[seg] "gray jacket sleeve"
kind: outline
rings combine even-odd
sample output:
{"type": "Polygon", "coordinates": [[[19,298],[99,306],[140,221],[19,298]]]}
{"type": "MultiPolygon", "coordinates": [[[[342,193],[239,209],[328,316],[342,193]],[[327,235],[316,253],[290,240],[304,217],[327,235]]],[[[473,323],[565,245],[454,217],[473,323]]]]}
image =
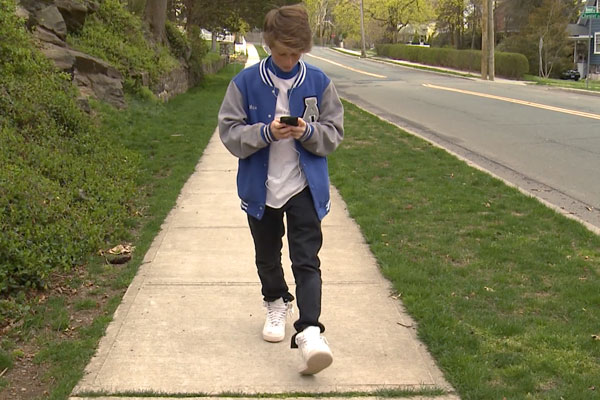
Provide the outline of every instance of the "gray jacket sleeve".
{"type": "Polygon", "coordinates": [[[323,93],[319,114],[318,122],[308,123],[307,131],[300,139],[304,148],[314,154],[321,156],[326,156],[336,149],[343,139],[344,135],[344,129],[343,125],[344,111],[342,104],[332,81],[331,81],[323,93]]]}
{"type": "Polygon", "coordinates": [[[219,135],[226,148],[235,156],[242,159],[246,158],[255,152],[267,146],[272,139],[266,125],[261,123],[250,125],[247,124],[247,117],[245,105],[240,91],[232,80],[229,85],[219,111],[218,118],[219,135]]]}

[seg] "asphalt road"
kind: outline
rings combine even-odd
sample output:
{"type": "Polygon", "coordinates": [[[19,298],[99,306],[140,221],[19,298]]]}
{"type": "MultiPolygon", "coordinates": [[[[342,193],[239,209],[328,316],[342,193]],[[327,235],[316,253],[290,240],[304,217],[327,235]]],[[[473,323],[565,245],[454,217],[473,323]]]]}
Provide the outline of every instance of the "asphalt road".
{"type": "Polygon", "coordinates": [[[491,82],[430,72],[353,57],[327,49],[316,47],[305,57],[306,61],[323,69],[333,79],[340,96],[379,116],[437,144],[550,204],[567,215],[573,216],[591,225],[596,232],[600,231],[600,96],[578,93],[499,80],[491,82]]]}

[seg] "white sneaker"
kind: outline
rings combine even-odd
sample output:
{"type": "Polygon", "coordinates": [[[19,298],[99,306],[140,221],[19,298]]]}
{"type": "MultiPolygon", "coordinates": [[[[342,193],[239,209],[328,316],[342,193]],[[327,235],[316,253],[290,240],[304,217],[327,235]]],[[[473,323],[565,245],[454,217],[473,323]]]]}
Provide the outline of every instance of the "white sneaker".
{"type": "Polygon", "coordinates": [[[270,342],[281,342],[285,337],[286,315],[293,312],[292,304],[290,302],[286,302],[281,298],[280,298],[272,302],[263,302],[267,310],[266,320],[262,332],[264,340],[270,342]]]}
{"type": "Polygon", "coordinates": [[[301,332],[296,335],[295,342],[298,346],[302,354],[303,362],[300,368],[300,374],[307,375],[315,374],[328,367],[333,361],[332,353],[324,336],[321,335],[320,328],[317,326],[311,326],[306,328],[301,332]]]}

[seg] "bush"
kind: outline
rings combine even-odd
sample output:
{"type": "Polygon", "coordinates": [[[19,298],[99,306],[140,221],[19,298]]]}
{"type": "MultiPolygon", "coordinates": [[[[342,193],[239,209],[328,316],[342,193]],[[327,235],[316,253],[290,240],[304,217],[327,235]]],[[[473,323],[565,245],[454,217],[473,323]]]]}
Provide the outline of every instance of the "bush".
{"type": "Polygon", "coordinates": [[[188,32],[191,48],[191,55],[189,61],[188,60],[190,75],[191,79],[195,84],[201,81],[203,74],[203,60],[208,53],[210,48],[209,42],[205,41],[201,36],[200,28],[196,26],[192,26],[188,32]]]}
{"type": "Polygon", "coordinates": [[[184,33],[178,28],[176,24],[170,21],[166,21],[166,33],[172,53],[177,57],[187,60],[189,59],[191,48],[190,42],[184,33]]]}
{"type": "Polygon", "coordinates": [[[524,55],[516,53],[499,52],[495,52],[495,69],[498,75],[513,78],[522,78],[529,70],[529,63],[527,59],[524,55]]]}
{"type": "MultiPolygon", "coordinates": [[[[398,44],[378,44],[376,47],[377,53],[382,56],[424,64],[428,65],[452,68],[464,71],[477,72],[481,72],[481,51],[477,50],[459,50],[447,48],[431,48],[398,44]]],[[[529,71],[529,65],[527,59],[524,55],[516,53],[495,52],[495,73],[499,76],[518,79],[523,77],[529,71]]]]}
{"type": "Polygon", "coordinates": [[[0,122],[0,294],[26,287],[43,287],[49,274],[56,269],[67,270],[124,232],[124,223],[131,215],[129,204],[134,195],[133,185],[137,162],[136,155],[111,145],[110,132],[99,132],[89,117],[78,108],[75,101],[76,93],[67,75],[57,72],[47,59],[38,52],[32,44],[21,20],[15,16],[13,0],[0,0],[0,122]]]}

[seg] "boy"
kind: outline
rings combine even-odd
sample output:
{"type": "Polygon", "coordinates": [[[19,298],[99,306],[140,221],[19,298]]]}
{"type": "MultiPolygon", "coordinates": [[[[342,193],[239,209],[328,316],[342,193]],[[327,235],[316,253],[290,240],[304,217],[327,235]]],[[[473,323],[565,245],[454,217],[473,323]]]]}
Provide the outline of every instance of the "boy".
{"type": "Polygon", "coordinates": [[[343,108],[332,82],[322,71],[303,62],[300,57],[311,49],[312,36],[306,11],[300,4],[272,9],[265,17],[263,36],[271,51],[271,56],[239,73],[230,84],[219,112],[219,128],[221,140],[233,155],[239,158],[237,182],[242,209],[248,214],[248,220],[255,247],[255,259],[267,313],[266,321],[262,332],[264,340],[277,343],[284,339],[286,315],[291,309],[292,296],[285,281],[281,261],[282,238],[285,233],[283,218],[285,213],[287,224],[289,248],[295,282],[299,319],[293,324],[296,331],[292,338],[292,348],[300,347],[303,363],[300,369],[301,374],[315,374],[332,364],[332,354],[322,334],[325,328],[320,322],[322,282],[318,254],[322,244],[321,220],[329,211],[329,181],[326,156],[337,148],[343,137],[343,108]]]}

